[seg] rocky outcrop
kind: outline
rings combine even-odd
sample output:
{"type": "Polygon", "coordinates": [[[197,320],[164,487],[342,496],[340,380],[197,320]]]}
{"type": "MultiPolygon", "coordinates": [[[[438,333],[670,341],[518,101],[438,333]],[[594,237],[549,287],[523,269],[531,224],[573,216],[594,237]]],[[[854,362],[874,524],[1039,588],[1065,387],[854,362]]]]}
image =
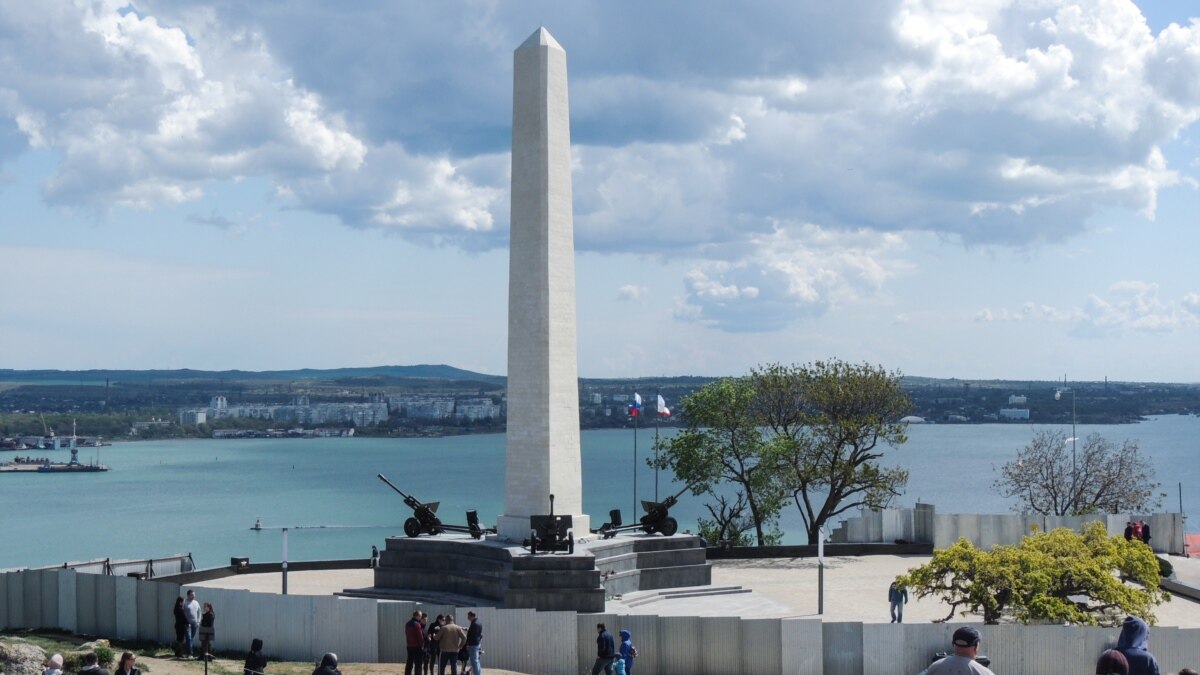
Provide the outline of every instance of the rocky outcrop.
{"type": "Polygon", "coordinates": [[[47,658],[46,652],[39,646],[22,641],[0,641],[0,673],[7,675],[41,675],[47,658]]]}

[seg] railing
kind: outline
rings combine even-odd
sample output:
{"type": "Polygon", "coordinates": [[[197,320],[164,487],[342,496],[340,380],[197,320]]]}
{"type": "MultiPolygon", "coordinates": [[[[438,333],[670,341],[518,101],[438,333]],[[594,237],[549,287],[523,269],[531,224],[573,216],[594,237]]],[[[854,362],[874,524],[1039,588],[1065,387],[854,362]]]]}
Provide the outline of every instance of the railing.
{"type": "Polygon", "coordinates": [[[38,570],[70,569],[80,573],[114,576],[134,576],[149,579],[186,573],[196,569],[191,553],[155,558],[128,560],[115,560],[109,558],[75,562],[65,562],[60,565],[55,565],[27,569],[38,570]]]}

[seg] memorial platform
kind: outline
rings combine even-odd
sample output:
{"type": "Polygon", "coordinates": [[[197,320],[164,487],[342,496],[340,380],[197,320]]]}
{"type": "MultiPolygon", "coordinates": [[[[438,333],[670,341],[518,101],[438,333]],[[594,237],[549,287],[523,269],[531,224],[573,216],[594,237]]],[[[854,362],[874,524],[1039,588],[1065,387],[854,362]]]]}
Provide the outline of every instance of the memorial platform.
{"type": "Polygon", "coordinates": [[[692,535],[671,536],[635,534],[618,536],[608,540],[588,538],[576,544],[574,553],[530,553],[527,549],[494,539],[474,540],[466,536],[442,535],[435,537],[388,537],[371,588],[345,589],[341,594],[346,596],[416,600],[451,597],[483,606],[588,612],[604,612],[607,597],[640,591],[710,585],[712,576],[702,538],[692,535]]]}

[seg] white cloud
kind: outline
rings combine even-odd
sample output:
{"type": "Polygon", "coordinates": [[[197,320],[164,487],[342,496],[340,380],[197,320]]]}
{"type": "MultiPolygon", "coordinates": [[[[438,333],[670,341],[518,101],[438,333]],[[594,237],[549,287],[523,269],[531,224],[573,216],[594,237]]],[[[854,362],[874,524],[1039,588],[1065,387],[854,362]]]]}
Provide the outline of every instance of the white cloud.
{"type": "Polygon", "coordinates": [[[1152,333],[1167,333],[1200,326],[1200,294],[1190,292],[1178,302],[1160,299],[1158,284],[1134,280],[1116,282],[1110,286],[1105,294],[1090,294],[1084,306],[1064,309],[1048,305],[1027,302],[1018,310],[983,308],[974,315],[977,322],[1010,322],[1033,321],[1067,323],[1076,335],[1091,337],[1102,337],[1129,331],[1152,333]]]}
{"type": "Polygon", "coordinates": [[[618,290],[617,295],[618,299],[624,301],[637,301],[649,296],[649,289],[648,287],[629,284],[621,286],[618,290]]]}

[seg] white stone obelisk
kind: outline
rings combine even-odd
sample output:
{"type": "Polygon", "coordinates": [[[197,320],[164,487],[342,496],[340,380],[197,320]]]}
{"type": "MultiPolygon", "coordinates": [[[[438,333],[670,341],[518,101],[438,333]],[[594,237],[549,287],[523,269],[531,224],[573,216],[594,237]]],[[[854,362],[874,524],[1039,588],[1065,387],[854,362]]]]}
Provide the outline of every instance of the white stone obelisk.
{"type": "Polygon", "coordinates": [[[587,535],[590,519],[583,513],[578,401],[578,380],[569,116],[566,53],[543,26],[514,51],[513,124],[511,178],[509,302],[505,508],[497,523],[499,537],[519,541],[530,536],[529,515],[549,513],[549,494],[555,495],[554,514],[572,515],[575,536],[587,535]]]}

